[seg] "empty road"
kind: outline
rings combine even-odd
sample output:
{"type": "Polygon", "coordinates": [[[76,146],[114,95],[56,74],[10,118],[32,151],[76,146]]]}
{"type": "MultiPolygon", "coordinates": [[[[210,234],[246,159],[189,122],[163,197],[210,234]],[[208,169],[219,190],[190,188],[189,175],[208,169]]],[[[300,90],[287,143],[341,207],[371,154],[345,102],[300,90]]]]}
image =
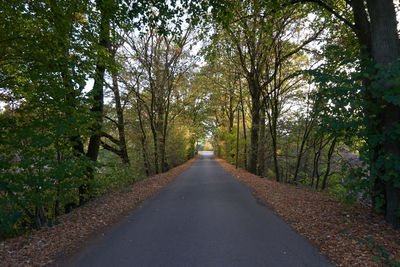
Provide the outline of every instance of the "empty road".
{"type": "Polygon", "coordinates": [[[151,199],[145,202],[140,209],[133,212],[124,221],[113,227],[102,237],[64,264],[70,266],[182,266],[247,266],[332,266],[310,243],[296,233],[272,211],[257,202],[251,193],[251,189],[239,182],[223,169],[209,154],[205,154],[195,162],[192,166],[159,192],[151,199]]]}

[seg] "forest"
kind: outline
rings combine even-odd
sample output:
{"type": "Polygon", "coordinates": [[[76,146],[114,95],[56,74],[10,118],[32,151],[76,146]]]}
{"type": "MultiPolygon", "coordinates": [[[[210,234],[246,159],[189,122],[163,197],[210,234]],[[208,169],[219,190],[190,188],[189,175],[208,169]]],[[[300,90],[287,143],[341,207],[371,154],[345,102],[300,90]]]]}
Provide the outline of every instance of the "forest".
{"type": "Polygon", "coordinates": [[[59,216],[68,213],[98,196],[168,170],[189,160],[202,150],[213,150],[216,156],[260,176],[314,191],[321,191],[348,202],[361,202],[371,206],[396,228],[400,227],[400,75],[399,2],[391,0],[156,0],[127,1],[123,0],[7,0],[0,2],[0,240],[18,236],[27,232],[56,224],[59,216]]]}

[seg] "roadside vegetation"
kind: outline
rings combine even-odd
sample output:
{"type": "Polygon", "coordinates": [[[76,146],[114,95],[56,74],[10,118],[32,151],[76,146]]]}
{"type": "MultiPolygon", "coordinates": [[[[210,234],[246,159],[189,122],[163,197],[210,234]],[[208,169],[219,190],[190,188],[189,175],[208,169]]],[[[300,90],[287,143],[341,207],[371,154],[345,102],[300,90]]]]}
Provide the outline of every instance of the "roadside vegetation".
{"type": "Polygon", "coordinates": [[[128,2],[107,0],[99,1],[69,1],[3,1],[0,5],[0,25],[0,89],[1,97],[0,132],[0,239],[9,238],[56,224],[59,216],[69,212],[101,194],[127,186],[146,177],[164,172],[192,158],[196,154],[198,142],[206,135],[202,120],[204,105],[202,101],[203,92],[195,89],[194,74],[196,70],[195,59],[189,52],[189,46],[193,41],[193,27],[180,28],[173,20],[180,18],[180,11],[160,2],[154,5],[150,2],[140,1],[131,6],[128,2]],[[164,13],[164,18],[153,12],[155,8],[164,13]]]}

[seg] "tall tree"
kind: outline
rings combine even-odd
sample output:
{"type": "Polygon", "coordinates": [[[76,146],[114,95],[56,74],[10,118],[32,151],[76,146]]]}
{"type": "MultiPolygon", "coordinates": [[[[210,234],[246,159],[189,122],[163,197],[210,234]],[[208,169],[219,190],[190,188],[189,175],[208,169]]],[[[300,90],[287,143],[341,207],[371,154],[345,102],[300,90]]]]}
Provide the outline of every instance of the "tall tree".
{"type": "Polygon", "coordinates": [[[400,117],[400,108],[396,100],[396,84],[393,74],[398,68],[399,48],[399,38],[398,34],[395,8],[392,0],[379,1],[371,0],[367,1],[359,0],[341,1],[336,5],[320,0],[313,1],[307,0],[297,0],[290,3],[305,3],[310,2],[327,11],[352,30],[358,42],[359,50],[359,58],[364,66],[371,62],[377,63],[373,72],[364,76],[362,82],[364,89],[364,103],[363,107],[365,132],[367,144],[368,164],[370,168],[370,178],[373,197],[378,208],[381,207],[385,211],[387,220],[396,227],[400,227],[400,216],[397,216],[400,209],[400,178],[399,173],[393,166],[398,165],[400,149],[398,142],[393,141],[397,138],[396,129],[396,123],[400,117]],[[351,7],[340,13],[339,8],[347,5],[351,7]],[[377,135],[382,137],[377,140],[377,135]]]}
{"type": "Polygon", "coordinates": [[[137,61],[138,65],[134,66],[131,63],[131,67],[142,69],[141,73],[145,74],[145,87],[135,91],[136,96],[147,113],[153,138],[153,156],[155,172],[166,171],[168,168],[166,156],[166,149],[168,126],[170,119],[171,98],[174,89],[183,72],[187,70],[188,66],[184,66],[181,62],[190,33],[190,28],[186,30],[180,38],[173,35],[167,36],[156,29],[150,28],[147,34],[137,37],[132,35],[128,37],[128,44],[134,53],[132,59],[137,61]]]}
{"type": "MultiPolygon", "coordinates": [[[[98,34],[98,48],[96,64],[94,75],[94,84],[90,93],[92,98],[93,103],[90,111],[93,117],[92,123],[90,127],[92,132],[89,141],[86,155],[91,161],[96,162],[97,160],[101,144],[102,128],[104,112],[104,78],[106,70],[107,55],[110,51],[110,28],[111,22],[119,7],[117,3],[113,0],[96,0],[96,7],[100,13],[100,18],[98,24],[99,33],[98,34]]],[[[82,184],[79,189],[80,195],[80,204],[82,204],[88,199],[90,190],[88,181],[82,184]]],[[[94,175],[94,170],[92,167],[88,167],[88,175],[89,179],[93,179],[94,175]]]]}
{"type": "MultiPolygon", "coordinates": [[[[110,86],[114,96],[115,111],[116,115],[116,119],[112,118],[109,115],[104,117],[111,122],[117,128],[118,134],[118,138],[112,137],[114,136],[102,130],[102,136],[106,138],[113,144],[109,145],[107,142],[101,141],[102,147],[116,154],[121,158],[122,162],[129,165],[129,161],[125,129],[124,109],[128,99],[121,99],[121,92],[119,82],[119,70],[120,66],[117,58],[117,54],[118,50],[123,43],[121,41],[115,40],[111,46],[111,52],[110,56],[113,64],[110,71],[111,73],[111,77],[112,85],[110,86]]],[[[115,32],[115,29],[112,31],[115,32]]]]}
{"type": "MultiPolygon", "coordinates": [[[[270,64],[270,56],[276,46],[276,40],[286,34],[288,29],[296,24],[300,24],[307,15],[306,13],[292,9],[279,9],[280,5],[275,1],[257,1],[259,0],[240,1],[232,0],[216,5],[214,13],[215,20],[226,33],[232,46],[236,51],[242,71],[242,75],[246,78],[249,92],[251,97],[251,117],[252,121],[250,133],[251,144],[249,154],[249,163],[248,167],[251,172],[256,172],[258,161],[257,157],[258,153],[260,126],[260,111],[262,104],[262,93],[269,84],[274,80],[277,73],[277,68],[270,64]]],[[[316,38],[321,30],[319,30],[303,39],[291,50],[280,56],[279,60],[283,61],[295,54],[316,38]]]]}

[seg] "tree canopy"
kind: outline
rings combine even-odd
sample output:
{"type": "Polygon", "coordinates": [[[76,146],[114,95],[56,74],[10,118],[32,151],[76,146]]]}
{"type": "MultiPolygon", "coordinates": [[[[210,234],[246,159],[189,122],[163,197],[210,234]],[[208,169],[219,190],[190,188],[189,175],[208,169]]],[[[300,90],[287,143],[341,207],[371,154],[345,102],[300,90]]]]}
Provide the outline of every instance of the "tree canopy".
{"type": "Polygon", "coordinates": [[[126,1],[122,0],[68,1],[63,0],[23,1],[8,0],[0,3],[0,118],[0,237],[5,238],[57,223],[57,217],[86,202],[97,195],[165,171],[190,159],[200,150],[212,148],[217,155],[260,176],[273,178],[278,182],[304,186],[329,193],[346,200],[363,201],[372,205],[395,227],[400,227],[400,42],[395,3],[391,0],[346,0],[336,1],[314,0],[242,0],[162,1],[154,0],[126,1]]]}

